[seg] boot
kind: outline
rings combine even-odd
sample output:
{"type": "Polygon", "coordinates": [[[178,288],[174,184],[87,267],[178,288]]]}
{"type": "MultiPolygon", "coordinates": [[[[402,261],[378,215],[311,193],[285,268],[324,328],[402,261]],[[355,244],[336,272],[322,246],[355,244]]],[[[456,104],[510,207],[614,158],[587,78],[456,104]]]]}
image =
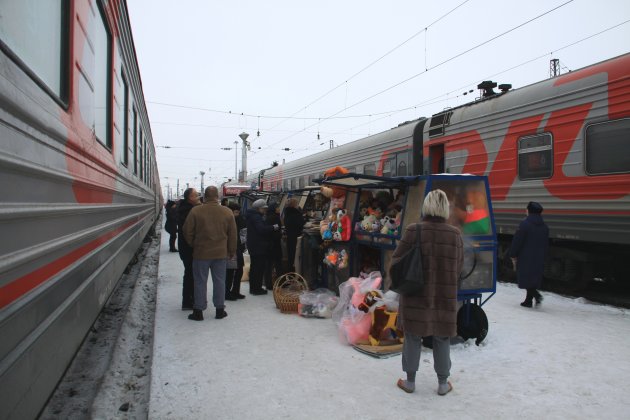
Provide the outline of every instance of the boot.
{"type": "Polygon", "coordinates": [[[224,308],[217,308],[216,310],[216,314],[215,318],[217,319],[221,319],[227,317],[228,314],[227,313],[224,308]]]}
{"type": "Polygon", "coordinates": [[[193,308],[193,313],[188,316],[188,319],[196,321],[200,321],[204,320],[203,314],[202,310],[194,309],[193,308]]]}

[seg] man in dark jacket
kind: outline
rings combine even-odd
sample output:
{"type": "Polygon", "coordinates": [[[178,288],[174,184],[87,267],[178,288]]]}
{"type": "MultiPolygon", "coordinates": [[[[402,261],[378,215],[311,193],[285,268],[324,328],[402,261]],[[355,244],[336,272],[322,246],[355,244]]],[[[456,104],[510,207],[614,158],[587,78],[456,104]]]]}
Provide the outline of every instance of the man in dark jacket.
{"type": "Polygon", "coordinates": [[[178,242],[179,254],[184,266],[184,270],[182,294],[182,310],[193,310],[194,298],[194,284],[192,264],[193,262],[193,249],[186,241],[183,234],[183,226],[190,211],[193,207],[200,204],[197,191],[193,188],[189,188],[184,191],[184,198],[178,202],[176,215],[177,227],[177,232],[179,233],[178,242]]]}
{"type": "Polygon", "coordinates": [[[282,266],[282,231],[281,233],[282,225],[279,213],[279,209],[277,203],[271,203],[268,208],[265,221],[266,224],[272,226],[277,225],[281,228],[272,232],[269,251],[269,257],[267,261],[264,278],[265,282],[265,286],[267,290],[272,290],[275,279],[284,273],[282,266]],[[273,271],[275,267],[275,278],[273,276],[273,271]]]}
{"type": "Polygon", "coordinates": [[[446,223],[449,217],[449,202],[445,193],[438,189],[430,192],[425,198],[422,208],[423,221],[418,224],[409,224],[392,256],[391,264],[397,262],[415,245],[417,234],[420,234],[420,245],[422,257],[422,266],[424,285],[422,291],[416,295],[400,295],[398,326],[404,331],[405,337],[402,358],[402,366],[408,379],[399,379],[397,386],[409,394],[415,390],[415,378],[419,365],[422,337],[433,336],[433,349],[434,369],[438,378],[438,395],[445,395],[454,388],[448,380],[451,366],[450,353],[450,337],[457,336],[457,291],[459,276],[463,266],[463,242],[460,230],[446,223]]]}
{"type": "Polygon", "coordinates": [[[166,219],[165,228],[166,232],[170,234],[169,243],[169,251],[172,252],[179,252],[175,247],[175,243],[177,239],[177,226],[176,224],[177,202],[170,200],[169,199],[165,205],[166,219]]]}
{"type": "Polygon", "coordinates": [[[542,282],[545,257],[548,249],[549,231],[547,226],[544,222],[541,215],[543,208],[538,202],[529,202],[527,206],[527,216],[520,224],[514,236],[510,249],[510,254],[517,273],[517,277],[518,287],[527,290],[526,298],[520,305],[531,308],[533,299],[538,306],[542,302],[543,298],[537,289],[541,287],[542,282]]]}
{"type": "Polygon", "coordinates": [[[240,214],[241,208],[237,203],[228,203],[227,205],[233,212],[237,228],[237,233],[236,268],[228,268],[226,271],[226,300],[232,301],[245,298],[245,296],[240,293],[240,287],[243,274],[245,244],[242,243],[240,234],[241,230],[246,228],[246,224],[242,215],[240,214]]]}
{"type": "Polygon", "coordinates": [[[287,206],[284,211],[284,225],[286,230],[287,244],[288,272],[295,272],[295,259],[297,239],[302,233],[305,222],[301,212],[298,206],[298,201],[294,198],[292,198],[287,201],[287,206]]]}
{"type": "Polygon", "coordinates": [[[247,222],[247,246],[250,256],[250,271],[249,276],[250,290],[250,294],[257,295],[261,295],[268,294],[266,290],[261,287],[266,266],[266,262],[273,232],[279,230],[279,225],[266,225],[263,219],[265,212],[268,207],[264,199],[259,199],[252,204],[252,208],[247,211],[246,224],[247,222]]]}

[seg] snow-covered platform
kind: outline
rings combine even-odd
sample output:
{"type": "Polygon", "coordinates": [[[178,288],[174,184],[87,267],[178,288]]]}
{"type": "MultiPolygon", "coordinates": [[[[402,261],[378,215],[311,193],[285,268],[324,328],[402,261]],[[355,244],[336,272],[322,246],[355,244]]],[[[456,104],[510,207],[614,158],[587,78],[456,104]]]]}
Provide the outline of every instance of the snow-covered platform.
{"type": "Polygon", "coordinates": [[[168,253],[168,237],[165,233],[162,237],[149,414],[150,419],[382,419],[543,418],[547,419],[586,418],[626,419],[630,410],[628,395],[630,391],[630,311],[544,293],[544,305],[534,309],[520,307],[524,293],[512,284],[499,284],[496,295],[484,305],[490,324],[488,338],[477,348],[472,340],[451,347],[453,393],[437,396],[437,380],[433,370],[431,350],[424,348],[414,394],[406,394],[396,387],[396,380],[402,376],[400,356],[379,360],[359,353],[350,347],[340,344],[332,320],[309,319],[283,314],[276,310],[272,295],[254,296],[248,294],[248,283],[242,283],[247,299],[227,303],[228,318],[215,320],[213,307],[204,313],[206,321],[196,322],[187,319],[188,312],[181,311],[181,283],[183,267],[177,253],[168,253]]]}

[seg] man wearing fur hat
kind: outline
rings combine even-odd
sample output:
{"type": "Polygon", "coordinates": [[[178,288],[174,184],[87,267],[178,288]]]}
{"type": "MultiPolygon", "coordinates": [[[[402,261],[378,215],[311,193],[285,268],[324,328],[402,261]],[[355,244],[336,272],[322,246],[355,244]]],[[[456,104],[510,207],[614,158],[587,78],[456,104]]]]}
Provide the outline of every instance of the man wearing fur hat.
{"type": "Polygon", "coordinates": [[[518,287],[527,290],[526,298],[520,305],[531,309],[533,299],[537,305],[542,303],[543,298],[537,289],[541,287],[545,257],[548,249],[549,231],[547,226],[544,222],[541,215],[543,208],[539,203],[531,201],[527,206],[527,216],[519,225],[512,242],[509,253],[515,267],[517,274],[518,287]]]}

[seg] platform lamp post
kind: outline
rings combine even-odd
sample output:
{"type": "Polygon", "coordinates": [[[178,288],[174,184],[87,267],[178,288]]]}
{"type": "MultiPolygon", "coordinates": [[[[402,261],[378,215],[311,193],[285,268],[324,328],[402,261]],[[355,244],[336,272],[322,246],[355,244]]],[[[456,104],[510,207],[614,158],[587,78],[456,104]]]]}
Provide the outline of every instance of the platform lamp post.
{"type": "Polygon", "coordinates": [[[245,132],[242,132],[239,136],[241,139],[243,143],[242,150],[242,169],[241,173],[243,178],[239,178],[239,181],[244,182],[246,177],[247,171],[247,152],[250,148],[250,143],[246,141],[249,136],[249,134],[245,132]]]}
{"type": "Polygon", "coordinates": [[[203,193],[204,191],[204,177],[205,173],[204,171],[200,171],[199,173],[201,177],[201,187],[200,192],[203,193]]]}
{"type": "Polygon", "coordinates": [[[238,158],[237,151],[238,141],[234,141],[235,147],[235,172],[234,181],[237,182],[238,180],[238,158]]]}

